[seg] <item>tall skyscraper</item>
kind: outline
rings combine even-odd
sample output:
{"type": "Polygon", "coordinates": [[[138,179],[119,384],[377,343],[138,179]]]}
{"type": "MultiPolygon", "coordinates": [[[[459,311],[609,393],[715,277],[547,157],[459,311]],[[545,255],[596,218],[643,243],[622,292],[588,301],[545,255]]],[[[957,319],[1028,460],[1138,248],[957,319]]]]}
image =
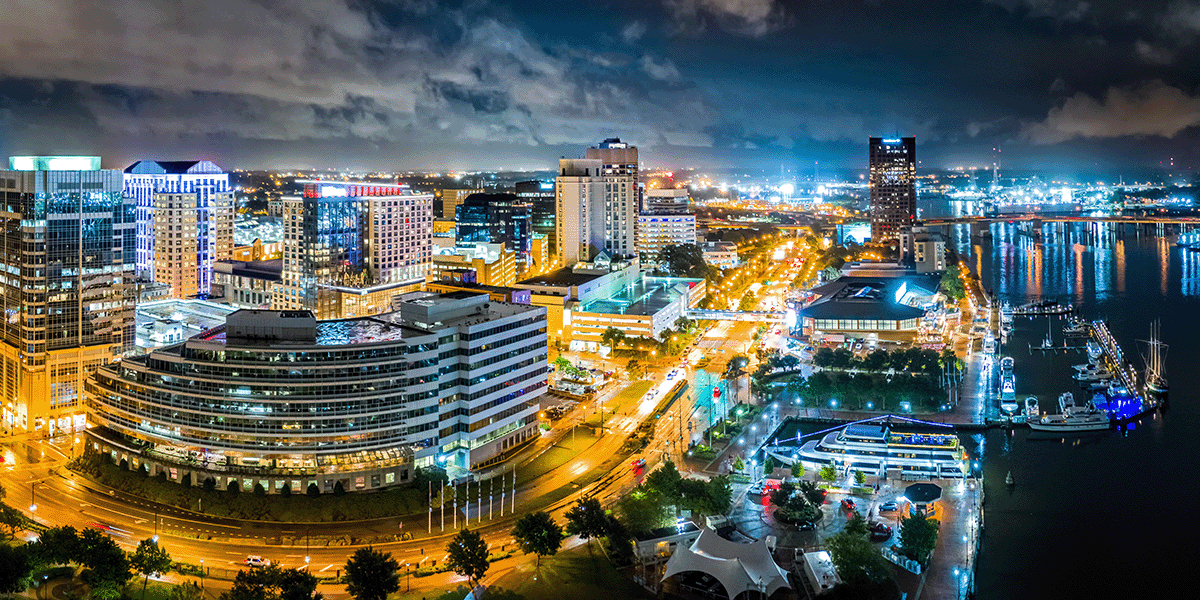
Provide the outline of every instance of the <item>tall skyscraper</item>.
{"type": "Polygon", "coordinates": [[[519,198],[531,204],[532,208],[532,229],[534,233],[545,235],[549,254],[554,257],[558,256],[556,225],[556,198],[554,182],[535,181],[516,182],[515,187],[516,194],[519,198]]]}
{"type": "Polygon", "coordinates": [[[587,159],[597,159],[601,161],[604,186],[603,225],[603,243],[600,247],[615,256],[632,256],[636,250],[636,236],[637,216],[640,209],[640,199],[638,195],[638,148],[611,137],[592,148],[587,149],[586,155],[587,159]]]}
{"type": "Polygon", "coordinates": [[[227,173],[210,161],[154,161],[144,160],[130,165],[124,172],[124,194],[135,199],[137,206],[137,250],[136,269],[138,277],[170,285],[172,296],[178,298],[207,297],[211,288],[214,262],[232,258],[234,201],[227,173]],[[155,243],[161,234],[167,240],[162,244],[155,243]]]}
{"type": "Polygon", "coordinates": [[[432,240],[432,197],[428,195],[413,195],[406,185],[384,184],[371,182],[299,181],[303,188],[302,196],[284,197],[284,231],[282,282],[276,289],[273,307],[278,310],[317,310],[319,285],[334,285],[361,287],[384,283],[422,283],[429,269],[432,240]]]}
{"type": "Polygon", "coordinates": [[[81,429],[84,425],[83,384],[89,374],[135,347],[135,288],[133,279],[136,250],[136,203],[123,194],[121,170],[101,170],[99,157],[12,157],[9,162],[10,170],[0,171],[0,187],[6,200],[0,207],[3,221],[4,274],[0,281],[5,314],[3,321],[3,418],[6,428],[52,434],[61,430],[81,429]]]}
{"type": "Polygon", "coordinates": [[[869,142],[871,232],[873,243],[882,243],[897,240],[902,230],[911,226],[916,216],[916,174],[915,137],[893,138],[889,139],[870,137],[869,142]]]}
{"type": "Polygon", "coordinates": [[[606,183],[601,173],[603,163],[597,159],[561,159],[556,187],[557,200],[556,235],[558,243],[558,264],[565,267],[581,261],[588,261],[604,247],[604,208],[606,183]]]}

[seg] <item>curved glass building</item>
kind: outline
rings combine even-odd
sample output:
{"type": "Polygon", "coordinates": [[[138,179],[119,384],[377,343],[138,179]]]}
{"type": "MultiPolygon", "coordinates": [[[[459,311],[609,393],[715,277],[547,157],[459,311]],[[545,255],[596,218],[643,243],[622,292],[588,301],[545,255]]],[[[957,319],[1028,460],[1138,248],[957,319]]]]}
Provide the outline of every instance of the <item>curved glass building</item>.
{"type": "Polygon", "coordinates": [[[411,479],[414,466],[438,465],[464,470],[499,459],[535,435],[538,398],[545,391],[547,367],[545,309],[490,301],[487,296],[460,292],[438,295],[417,292],[398,304],[396,312],[352,320],[318,321],[307,311],[241,310],[228,316],[226,324],[193,337],[184,343],[106,366],[89,379],[87,389],[94,447],[136,468],[145,462],[153,475],[162,472],[175,481],[189,474],[193,485],[212,477],[222,490],[235,486],[251,491],[257,483],[273,493],[287,487],[302,493],[313,483],[323,492],[333,491],[340,481],[345,491],[382,487],[411,479]]]}

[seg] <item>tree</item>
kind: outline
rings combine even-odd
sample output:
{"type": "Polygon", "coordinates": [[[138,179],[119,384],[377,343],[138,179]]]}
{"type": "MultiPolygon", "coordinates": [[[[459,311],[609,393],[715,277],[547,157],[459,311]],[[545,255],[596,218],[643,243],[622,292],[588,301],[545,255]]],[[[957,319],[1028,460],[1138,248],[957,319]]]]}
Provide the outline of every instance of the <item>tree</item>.
{"type": "Polygon", "coordinates": [[[797,459],[791,466],[791,474],[794,478],[799,479],[803,478],[805,474],[805,469],[802,463],[797,459]]]}
{"type": "Polygon", "coordinates": [[[950,264],[944,273],[940,283],[942,291],[950,298],[954,300],[962,300],[965,296],[965,288],[962,280],[960,276],[960,270],[957,264],[950,264]]]}
{"type": "Polygon", "coordinates": [[[220,596],[220,600],[322,600],[323,596],[316,592],[317,579],[315,575],[306,571],[297,569],[282,569],[277,564],[240,571],[236,575],[231,589],[220,596]]]}
{"type": "Polygon", "coordinates": [[[624,332],[619,329],[610,326],[603,331],[600,336],[601,342],[610,348],[615,350],[618,346],[624,342],[625,338],[624,332]]]}
{"type": "Polygon", "coordinates": [[[129,560],[133,568],[140,574],[144,575],[143,594],[144,599],[149,576],[164,573],[171,568],[171,557],[154,539],[144,539],[138,543],[136,549],[131,555],[129,560]]]}
{"type": "Polygon", "coordinates": [[[833,350],[827,347],[822,347],[817,349],[817,350],[813,356],[812,362],[814,366],[824,368],[833,366],[834,362],[834,354],[833,350]]]}
{"type": "Polygon", "coordinates": [[[847,521],[843,531],[859,535],[865,536],[869,534],[869,528],[864,516],[855,510],[847,521]]]}
{"type": "Polygon", "coordinates": [[[658,528],[667,526],[674,521],[674,515],[665,505],[660,495],[643,484],[617,500],[616,511],[625,527],[633,534],[643,534],[658,528]]]}
{"type": "Polygon", "coordinates": [[[575,506],[568,510],[565,514],[567,520],[566,533],[570,535],[576,535],[585,540],[590,545],[591,539],[604,536],[607,526],[607,517],[599,500],[593,497],[578,500],[575,506]]]}
{"type": "Polygon", "coordinates": [[[38,541],[29,545],[33,562],[43,566],[48,566],[68,563],[80,555],[81,544],[78,532],[71,526],[62,527],[49,529],[39,536],[38,541]]]}
{"type": "Polygon", "coordinates": [[[833,465],[829,464],[822,467],[819,472],[820,478],[828,482],[833,482],[837,477],[838,471],[833,465]]]}
{"type": "Polygon", "coordinates": [[[78,554],[71,558],[85,567],[84,580],[94,587],[106,583],[113,584],[118,590],[125,585],[132,576],[131,567],[128,556],[113,540],[97,529],[87,529],[79,534],[78,554]]]}
{"type": "Polygon", "coordinates": [[[919,514],[906,518],[901,522],[900,533],[900,544],[901,552],[910,558],[924,564],[935,547],[939,528],[938,520],[929,519],[923,514],[919,514]]]}
{"type": "Polygon", "coordinates": [[[768,455],[763,462],[763,471],[765,476],[772,474],[776,466],[775,460],[772,456],[768,455]]]}
{"type": "Polygon", "coordinates": [[[847,531],[843,531],[826,538],[825,546],[840,577],[849,584],[866,584],[890,578],[889,566],[876,547],[864,535],[847,531]]]}
{"type": "Polygon", "coordinates": [[[644,375],[644,371],[640,363],[635,359],[631,359],[627,364],[626,370],[628,373],[631,379],[640,379],[644,375]]]}
{"type": "Polygon", "coordinates": [[[357,600],[386,600],[388,594],[398,591],[400,585],[399,564],[390,553],[376,551],[370,547],[358,549],[348,560],[345,567],[347,584],[347,592],[357,600]]]}
{"type": "Polygon", "coordinates": [[[14,546],[6,544],[0,544],[0,594],[9,595],[23,591],[28,587],[27,580],[32,570],[32,566],[29,555],[28,546],[14,546]]]}
{"type": "Polygon", "coordinates": [[[673,462],[669,460],[664,463],[662,467],[649,474],[645,482],[647,487],[661,495],[665,499],[672,500],[678,497],[679,492],[678,487],[682,478],[673,462]]]}
{"type": "Polygon", "coordinates": [[[735,460],[732,466],[735,471],[740,472],[744,471],[745,467],[744,460],[739,455],[735,460]]]}
{"type": "Polygon", "coordinates": [[[9,535],[15,537],[17,531],[23,527],[25,523],[25,517],[20,511],[6,504],[0,503],[0,524],[9,529],[9,535]]]}
{"type": "Polygon", "coordinates": [[[307,486],[306,491],[306,495],[310,497],[316,497],[320,495],[320,489],[314,481],[307,486]]]}
{"type": "Polygon", "coordinates": [[[554,555],[561,546],[563,535],[563,529],[553,519],[549,514],[543,511],[532,512],[528,513],[517,521],[512,530],[513,537],[521,547],[524,553],[536,553],[537,569],[540,569],[540,557],[554,555]]]}
{"type": "Polygon", "coordinates": [[[854,470],[854,479],[856,484],[860,486],[864,484],[866,480],[866,476],[864,472],[860,470],[854,470]]]}
{"type": "Polygon", "coordinates": [[[553,363],[557,369],[561,370],[568,367],[572,366],[569,360],[561,355],[558,355],[553,362],[553,363]]]}
{"type": "Polygon", "coordinates": [[[447,546],[447,565],[455,572],[461,576],[467,577],[472,589],[484,576],[489,568],[487,544],[477,532],[464,528],[447,546]]]}
{"type": "Polygon", "coordinates": [[[657,259],[660,269],[666,272],[670,275],[679,277],[704,278],[714,281],[719,277],[719,271],[705,262],[702,251],[696,244],[672,244],[664,247],[658,254],[657,259]]]}

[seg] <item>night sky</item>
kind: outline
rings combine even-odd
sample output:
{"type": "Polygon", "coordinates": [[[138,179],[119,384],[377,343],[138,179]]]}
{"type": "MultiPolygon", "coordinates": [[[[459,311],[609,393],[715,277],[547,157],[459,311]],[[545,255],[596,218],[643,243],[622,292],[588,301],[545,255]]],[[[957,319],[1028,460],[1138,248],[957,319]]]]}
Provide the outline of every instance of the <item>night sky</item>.
{"type": "Polygon", "coordinates": [[[1059,171],[1149,168],[1174,157],[1176,166],[1200,168],[1200,0],[1089,1],[1027,0],[537,0],[493,2],[330,0],[7,0],[0,32],[0,153],[99,153],[112,168],[143,158],[210,158],[229,168],[306,166],[400,169],[550,169],[559,156],[579,156],[586,146],[615,135],[640,146],[647,166],[754,167],[775,171],[864,166],[868,135],[916,135],[922,167],[992,164],[997,146],[1004,165],[1059,171]]]}

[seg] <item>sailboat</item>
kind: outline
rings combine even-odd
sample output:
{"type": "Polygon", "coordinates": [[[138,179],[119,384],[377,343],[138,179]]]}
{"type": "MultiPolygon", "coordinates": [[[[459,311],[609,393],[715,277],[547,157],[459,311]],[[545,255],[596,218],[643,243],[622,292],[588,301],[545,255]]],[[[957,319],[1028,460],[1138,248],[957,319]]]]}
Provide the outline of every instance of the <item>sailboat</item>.
{"type": "Polygon", "coordinates": [[[1145,341],[1147,345],[1147,352],[1143,359],[1146,365],[1145,382],[1147,391],[1156,394],[1165,394],[1168,390],[1168,385],[1165,376],[1165,362],[1168,346],[1159,339],[1161,325],[1158,319],[1151,323],[1151,332],[1150,339],[1145,341]]]}

